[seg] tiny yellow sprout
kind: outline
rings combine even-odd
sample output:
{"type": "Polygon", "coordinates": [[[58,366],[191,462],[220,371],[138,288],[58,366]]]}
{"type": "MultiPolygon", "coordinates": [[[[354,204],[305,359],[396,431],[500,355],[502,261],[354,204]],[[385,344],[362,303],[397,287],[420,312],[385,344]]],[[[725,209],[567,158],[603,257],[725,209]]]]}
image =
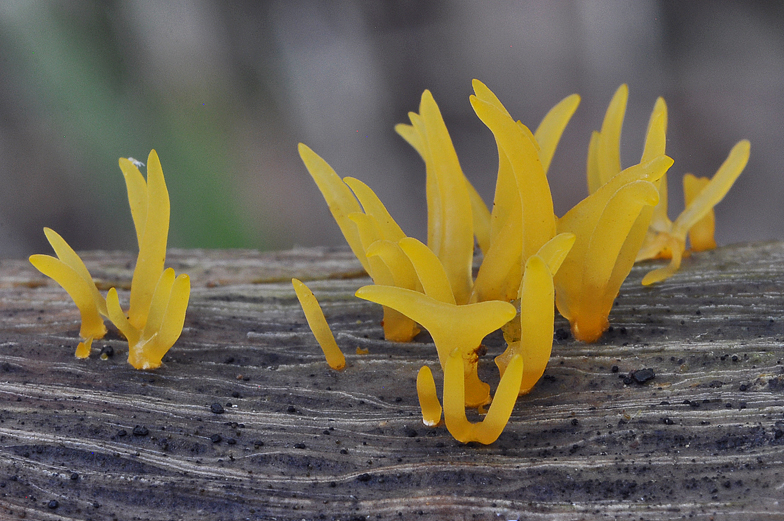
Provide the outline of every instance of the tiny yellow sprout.
{"type": "MultiPolygon", "coordinates": [[[[466,417],[465,408],[464,368],[465,360],[457,347],[449,354],[444,371],[443,411],[446,426],[451,435],[461,443],[478,442],[484,444],[490,444],[496,441],[508,422],[517,399],[523,372],[523,361],[520,355],[514,355],[500,381],[491,405],[484,419],[478,423],[470,423],[466,417]]],[[[423,412],[423,420],[426,425],[433,426],[437,411],[440,420],[441,411],[432,374],[426,366],[420,370],[417,382],[417,388],[423,412]]]]}
{"type": "Polygon", "coordinates": [[[431,370],[426,366],[422,366],[417,376],[417,393],[423,417],[423,423],[429,427],[437,427],[441,422],[442,408],[437,396],[437,392],[431,370]]]}
{"type": "Polygon", "coordinates": [[[58,258],[42,255],[32,255],[30,261],[35,267],[61,284],[71,296],[82,315],[81,341],[77,347],[76,356],[83,359],[89,356],[92,341],[103,337],[107,331],[101,316],[109,318],[129,342],[129,363],[138,369],[153,369],[160,366],[162,358],[181,335],[190,293],[190,281],[187,275],[175,276],[173,269],[164,270],[169,222],[170,205],[168,193],[157,153],[152,149],[148,159],[148,179],[144,179],[137,165],[142,164],[136,160],[121,158],[119,164],[125,178],[129,201],[139,247],[139,251],[131,285],[130,308],[127,317],[121,309],[117,292],[114,288],[110,289],[106,299],[101,296],[83,262],[59,235],[48,228],[44,231],[58,258]]]}
{"type": "MultiPolygon", "coordinates": [[[[336,370],[342,370],[346,364],[345,357],[336,342],[334,336],[327,323],[322,310],[314,294],[306,285],[294,277],[291,282],[304,313],[309,326],[323,352],[330,367],[336,370]]],[[[359,355],[359,347],[357,351],[359,355]]]]}
{"type": "Polygon", "coordinates": [[[688,174],[684,178],[685,209],[673,223],[666,216],[666,206],[664,215],[652,223],[650,232],[637,256],[637,261],[654,258],[670,258],[671,262],[667,266],[648,272],[641,283],[648,285],[664,280],[674,274],[679,269],[682,258],[686,251],[686,238],[688,233],[694,251],[700,251],[714,247],[713,230],[714,226],[713,207],[723,199],[747,164],[750,153],[750,144],[748,140],[742,140],[733,147],[727,158],[710,181],[698,179],[688,174]]]}
{"type": "Polygon", "coordinates": [[[58,282],[69,294],[79,310],[81,315],[81,321],[80,336],[83,340],[78,345],[75,356],[79,358],[86,358],[90,355],[91,344],[94,339],[101,339],[106,334],[107,330],[102,317],[107,315],[106,302],[99,292],[89,272],[81,259],[59,234],[48,228],[44,228],[45,235],[55,251],[57,258],[46,255],[32,255],[29,260],[40,272],[58,282]]]}
{"type": "Polygon", "coordinates": [[[387,286],[365,286],[356,291],[356,296],[397,310],[423,326],[430,332],[436,347],[443,368],[451,350],[457,348],[465,360],[465,405],[469,407],[478,407],[489,402],[489,385],[479,380],[477,372],[479,355],[477,353],[485,336],[501,327],[516,315],[515,307],[507,302],[493,301],[462,305],[457,305],[439,301],[424,294],[411,290],[387,286]]]}

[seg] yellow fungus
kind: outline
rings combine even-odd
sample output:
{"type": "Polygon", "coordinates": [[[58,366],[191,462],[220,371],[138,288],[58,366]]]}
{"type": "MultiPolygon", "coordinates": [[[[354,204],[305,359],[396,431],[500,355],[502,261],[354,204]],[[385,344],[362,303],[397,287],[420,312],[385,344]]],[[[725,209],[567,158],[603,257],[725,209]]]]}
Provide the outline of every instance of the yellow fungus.
{"type": "MultiPolygon", "coordinates": [[[[352,177],[341,179],[324,160],[304,144],[299,144],[299,153],[311,176],[317,184],[352,251],[376,284],[389,285],[399,284],[403,287],[410,287],[417,282],[410,264],[403,254],[393,251],[396,247],[376,245],[376,241],[390,241],[395,243],[405,235],[373,191],[364,183],[352,177]]],[[[383,326],[386,340],[408,342],[419,332],[414,322],[394,310],[384,308],[383,326]]]]}
{"type": "Polygon", "coordinates": [[[544,260],[539,255],[534,255],[527,261],[520,293],[521,306],[520,319],[520,339],[509,343],[506,350],[494,360],[502,376],[505,372],[512,358],[522,356],[524,371],[518,394],[526,394],[541,377],[550,358],[553,339],[552,324],[554,320],[554,291],[552,275],[544,260]],[[548,327],[541,326],[548,323],[548,327]]]}
{"type": "Polygon", "coordinates": [[[93,339],[93,337],[89,337],[83,341],[78,343],[77,348],[75,353],[75,357],[82,359],[88,358],[91,352],[91,348],[93,339]]]}
{"type": "Polygon", "coordinates": [[[502,376],[512,358],[518,354],[522,357],[524,368],[519,394],[524,394],[530,391],[543,374],[550,357],[553,342],[552,325],[554,321],[554,289],[553,276],[559,269],[577,238],[572,234],[564,233],[558,235],[543,245],[537,253],[529,258],[525,267],[523,279],[518,296],[520,303],[520,320],[510,321],[504,328],[504,335],[508,345],[506,350],[494,359],[502,376]]]}
{"type": "Polygon", "coordinates": [[[648,285],[664,280],[674,274],[679,269],[682,258],[686,252],[686,236],[690,234],[693,249],[699,251],[716,246],[713,237],[713,207],[721,201],[732,186],[747,164],[750,153],[750,144],[748,140],[742,140],[732,148],[727,158],[710,181],[691,180],[688,176],[684,179],[684,191],[688,198],[685,209],[673,223],[664,219],[649,231],[645,242],[637,256],[637,261],[653,258],[670,258],[671,262],[667,266],[648,272],[641,283],[648,285]]]}
{"type": "Polygon", "coordinates": [[[365,214],[373,216],[378,224],[379,239],[384,239],[392,241],[397,241],[404,237],[405,234],[389,213],[386,208],[373,191],[364,183],[357,179],[349,177],[345,177],[343,181],[352,191],[362,206],[365,214]]]}
{"type": "MultiPolygon", "coordinates": [[[[683,180],[686,208],[674,223],[668,218],[667,189],[666,175],[654,183],[659,192],[659,203],[653,207],[643,208],[637,220],[628,233],[628,249],[637,248],[636,261],[657,258],[672,259],[669,265],[650,272],[643,278],[643,284],[647,285],[666,279],[679,269],[682,257],[689,253],[686,249],[686,238],[688,233],[693,251],[700,251],[715,247],[713,236],[714,223],[713,208],[724,196],[742,171],[748,159],[749,143],[744,140],[736,145],[719,171],[722,175],[715,175],[716,182],[698,181],[688,174],[683,180]],[[706,188],[705,195],[699,196],[706,188]]],[[[587,176],[590,193],[594,193],[620,171],[620,144],[621,130],[628,97],[628,87],[622,84],[613,97],[607,110],[601,131],[593,134],[589,147],[587,176]]],[[[650,116],[641,163],[645,163],[665,154],[667,122],[667,108],[663,98],[658,98],[650,116]]]]}
{"type": "Polygon", "coordinates": [[[609,326],[608,316],[623,281],[630,271],[644,236],[635,238],[636,244],[628,240],[633,227],[640,224],[637,220],[643,207],[655,205],[658,200],[658,192],[653,182],[661,178],[672,164],[672,160],[664,155],[646,163],[633,166],[616,175],[568,212],[558,223],[558,231],[575,233],[576,241],[554,278],[556,290],[556,303],[561,314],[570,321],[573,334],[579,341],[595,342],[609,326]]]}
{"type": "MultiPolygon", "coordinates": [[[[521,355],[515,355],[511,360],[500,382],[485,418],[480,423],[470,423],[466,417],[464,401],[464,381],[463,377],[465,360],[457,347],[449,354],[444,371],[443,411],[446,426],[452,436],[461,443],[478,442],[484,444],[490,444],[496,441],[508,422],[517,399],[523,372],[523,361],[521,355]]],[[[425,424],[433,424],[437,410],[439,419],[441,412],[432,375],[428,368],[423,367],[418,376],[417,386],[425,424]]]]}
{"type": "Polygon", "coordinates": [[[430,367],[423,366],[418,373],[416,383],[419,402],[423,417],[423,423],[429,427],[437,427],[441,422],[442,408],[437,396],[437,391],[430,367]]]}
{"type": "MultiPolygon", "coordinates": [[[[382,239],[383,235],[378,221],[373,215],[357,212],[349,215],[349,219],[355,223],[368,266],[369,273],[375,284],[392,286],[397,285],[411,289],[416,282],[416,277],[410,263],[395,244],[389,245],[382,239]]],[[[383,327],[386,340],[400,342],[409,342],[419,331],[414,321],[394,309],[383,307],[383,327]]]]}
{"type": "Polygon", "coordinates": [[[409,113],[412,125],[397,125],[396,129],[423,157],[426,167],[426,192],[428,207],[428,246],[440,260],[448,276],[456,301],[461,304],[468,302],[473,282],[471,269],[474,245],[474,232],[471,189],[462,171],[450,137],[438,107],[430,92],[426,90],[421,97],[420,114],[409,113]]]}
{"type": "Polygon", "coordinates": [[[298,148],[300,156],[308,171],[320,190],[333,216],[351,249],[366,271],[370,273],[369,268],[359,236],[355,226],[348,216],[352,213],[356,213],[361,211],[360,205],[349,188],[326,162],[308,147],[300,142],[298,148]]]}
{"type": "Polygon", "coordinates": [[[190,281],[188,275],[182,274],[176,277],[172,268],[167,268],[161,275],[152,293],[150,306],[147,314],[143,317],[144,325],[141,329],[134,326],[122,311],[116,289],[111,287],[107,295],[107,304],[110,319],[126,338],[129,345],[128,362],[137,369],[154,369],[160,367],[163,357],[178,339],[182,331],[190,293],[190,281]]]}
{"type": "Polygon", "coordinates": [[[579,103],[579,96],[573,95],[567,97],[549,111],[534,134],[519,121],[515,122],[493,92],[478,80],[473,80],[475,95],[471,97],[472,106],[479,117],[494,134],[498,150],[499,166],[491,223],[490,244],[484,251],[485,256],[473,288],[470,302],[496,299],[511,300],[516,298],[522,278],[523,267],[527,259],[555,235],[555,219],[550,191],[546,176],[553,154],[564,129],[579,103]]]}
{"type": "Polygon", "coordinates": [[[499,149],[506,157],[516,182],[516,191],[521,199],[522,219],[522,258],[523,262],[555,235],[555,218],[550,190],[540,157],[539,145],[531,132],[524,125],[516,123],[506,111],[499,109],[496,103],[482,99],[478,95],[485,95],[487,91],[476,89],[480,82],[475,81],[474,85],[478,94],[469,98],[477,115],[494,134],[499,149]]]}
{"type": "MultiPolygon", "coordinates": [[[[698,221],[690,228],[688,233],[691,251],[698,252],[716,248],[717,244],[714,238],[715,226],[715,213],[712,207],[711,209],[702,219],[698,221]]],[[[709,183],[710,179],[706,177],[697,177],[688,173],[683,176],[684,203],[687,208],[695,200],[697,196],[709,183]]]]}
{"type": "Polygon", "coordinates": [[[139,250],[131,286],[129,320],[133,326],[139,329],[144,327],[155,288],[162,274],[165,261],[170,211],[170,202],[160,162],[156,152],[152,150],[149,155],[147,165],[147,178],[146,183],[137,166],[126,158],[120,158],[119,164],[125,178],[129,201],[136,230],[139,250]]]}
{"type": "Polygon", "coordinates": [[[684,177],[687,210],[674,224],[667,219],[666,173],[674,161],[665,155],[667,111],[663,98],[657,99],[649,120],[640,164],[622,170],[620,158],[621,133],[628,97],[628,87],[622,84],[613,95],[600,130],[592,134],[588,150],[587,175],[590,195],[559,219],[555,216],[547,173],[560,138],[581,99],[577,95],[567,96],[546,114],[535,132],[514,119],[492,91],[476,79],[470,102],[477,116],[494,135],[499,158],[492,213],[463,173],[443,119],[430,91],[423,92],[418,113],[409,113],[410,124],[398,124],[395,129],[425,161],[428,226],[427,245],[404,234],[369,187],[354,178],[341,179],[303,144],[299,150],[356,255],[360,257],[376,285],[359,288],[355,296],[383,305],[385,337],[409,339],[415,326],[400,328],[404,317],[430,331],[444,374],[443,412],[430,368],[424,366],[418,374],[417,387],[425,425],[438,426],[443,413],[449,431],[460,441],[493,442],[506,424],[517,396],[529,392],[545,371],[552,349],[555,306],[570,322],[575,339],[595,342],[609,326],[610,309],[637,256],[651,250],[656,257],[673,256],[670,267],[654,272],[666,276],[678,267],[687,233],[694,249],[712,247],[712,210],[745,165],[743,147],[733,153],[711,182],[684,177]],[[465,417],[465,406],[481,409],[490,401],[490,387],[479,379],[477,369],[484,336],[501,327],[508,346],[495,360],[502,379],[485,421],[472,425],[465,417]],[[476,279],[472,280],[472,257],[475,239],[483,255],[476,279]]]}
{"type": "Polygon", "coordinates": [[[601,130],[593,135],[589,146],[588,175],[589,193],[595,192],[598,188],[606,183],[621,170],[620,151],[620,144],[622,125],[625,113],[628,96],[628,87],[624,83],[616,91],[607,109],[601,130]]]}
{"type": "Polygon", "coordinates": [[[447,275],[441,263],[432,251],[426,245],[414,238],[407,237],[399,240],[399,246],[409,259],[419,279],[424,293],[435,300],[449,304],[456,304],[447,275]]]}
{"type": "Polygon", "coordinates": [[[436,347],[443,368],[451,349],[458,348],[465,361],[465,405],[469,407],[477,407],[489,402],[489,385],[479,380],[477,372],[478,350],[484,337],[504,325],[516,315],[515,307],[506,302],[492,301],[463,305],[445,303],[415,291],[387,286],[365,286],[356,291],[356,296],[397,310],[423,326],[430,332],[436,347]]]}
{"type": "Polygon", "coordinates": [[[175,276],[173,268],[164,270],[170,211],[169,197],[159,159],[153,149],[148,156],[147,181],[142,175],[135,163],[125,158],[119,159],[119,165],[124,176],[139,249],[131,285],[130,308],[127,316],[121,309],[116,288],[110,289],[105,300],[100,294],[82,261],[60,236],[51,230],[45,229],[46,236],[59,258],[42,255],[32,255],[30,261],[35,267],[61,284],[71,296],[82,315],[81,341],[77,347],[76,356],[83,359],[89,356],[92,341],[103,337],[107,330],[100,315],[108,317],[126,338],[129,345],[128,362],[138,369],[154,369],[161,365],[162,358],[181,335],[190,293],[190,281],[187,275],[175,276]]]}
{"type": "MultiPolygon", "coordinates": [[[[302,308],[310,328],[323,352],[330,367],[337,370],[342,370],[346,364],[344,355],[338,346],[325,318],[320,306],[313,292],[303,283],[295,277],[292,282],[296,295],[302,308]]],[[[356,352],[359,354],[359,347],[356,352]]]]}
{"type": "MultiPolygon", "coordinates": [[[[40,272],[58,282],[71,297],[80,312],[81,320],[80,336],[84,344],[88,344],[88,339],[98,339],[103,338],[107,331],[100,314],[106,314],[106,304],[104,299],[98,291],[86,267],[78,256],[57,233],[50,229],[44,228],[46,236],[59,258],[52,257],[47,255],[32,255],[29,260],[40,272]]],[[[76,356],[84,359],[85,348],[81,346],[76,356]]]]}
{"type": "Polygon", "coordinates": [[[661,186],[666,187],[665,175],[673,161],[664,155],[666,138],[667,113],[664,100],[659,98],[654,106],[648,126],[641,163],[621,172],[620,153],[621,132],[628,96],[628,86],[620,85],[609,104],[600,132],[593,132],[588,152],[587,175],[590,195],[559,220],[557,228],[559,232],[573,232],[577,237],[575,245],[567,257],[564,266],[555,277],[557,309],[570,321],[575,338],[587,342],[595,342],[609,326],[609,313],[622,283],[628,275],[636,258],[648,235],[648,229],[666,213],[666,200],[657,208],[661,186]]]}

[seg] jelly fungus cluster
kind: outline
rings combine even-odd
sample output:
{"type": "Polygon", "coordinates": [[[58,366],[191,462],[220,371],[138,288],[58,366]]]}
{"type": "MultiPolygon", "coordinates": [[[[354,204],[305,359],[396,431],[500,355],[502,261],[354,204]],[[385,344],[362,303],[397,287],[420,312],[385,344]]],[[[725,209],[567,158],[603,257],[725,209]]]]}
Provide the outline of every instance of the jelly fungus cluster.
{"type": "MultiPolygon", "coordinates": [[[[425,425],[438,426],[443,419],[449,432],[460,442],[494,443],[509,420],[517,397],[530,391],[543,374],[551,354],[555,308],[569,321],[574,337],[585,342],[596,342],[609,326],[609,315],[615,298],[636,260],[670,258],[670,264],[646,274],[643,284],[659,282],[675,274],[685,253],[687,234],[694,251],[715,247],[713,207],[722,199],[745,166],[749,155],[749,141],[739,141],[712,180],[685,176],[686,210],[673,222],[668,219],[666,174],[674,162],[665,154],[667,110],[663,99],[657,100],[650,118],[640,162],[622,170],[620,162],[620,137],[629,89],[623,84],[610,102],[600,131],[593,133],[589,145],[587,167],[589,195],[559,219],[554,213],[547,173],[559,140],[581,98],[573,93],[551,108],[534,132],[512,117],[494,93],[481,82],[474,79],[470,106],[495,137],[499,166],[491,212],[463,172],[439,108],[429,90],[423,93],[418,113],[409,113],[410,124],[399,124],[394,129],[416,150],[426,165],[427,245],[404,233],[369,186],[352,177],[340,178],[327,162],[302,143],[298,153],[326,201],[347,242],[374,283],[357,289],[356,296],[384,306],[383,329],[388,341],[410,342],[422,326],[431,334],[443,375],[443,395],[439,401],[432,370],[422,366],[416,382],[425,425]],[[494,359],[502,377],[493,397],[477,371],[484,336],[501,328],[508,347],[494,359]],[[476,408],[481,412],[492,402],[482,422],[469,423],[464,408],[476,408]],[[482,251],[481,262],[475,279],[472,274],[475,244],[482,251]]],[[[292,281],[306,315],[331,367],[339,370],[346,364],[314,296],[300,281],[292,281]]]]}

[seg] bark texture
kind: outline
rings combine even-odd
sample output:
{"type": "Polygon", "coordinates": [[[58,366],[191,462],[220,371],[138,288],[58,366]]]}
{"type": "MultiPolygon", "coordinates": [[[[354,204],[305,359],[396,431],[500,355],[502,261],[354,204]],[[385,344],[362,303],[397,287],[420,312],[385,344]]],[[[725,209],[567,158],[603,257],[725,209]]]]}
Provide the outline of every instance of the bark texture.
{"type": "MultiPolygon", "coordinates": [[[[127,346],[115,331],[95,343],[89,360],[74,359],[80,315],[64,291],[21,260],[0,260],[0,518],[124,520],[358,519],[537,519],[783,519],[784,506],[784,243],[725,247],[688,258],[677,276],[650,288],[639,283],[653,263],[638,264],[623,287],[610,318],[613,327],[596,345],[574,342],[563,319],[557,318],[553,356],[544,377],[529,395],[520,398],[505,432],[493,446],[464,445],[453,440],[444,427],[430,429],[422,426],[415,388],[416,371],[427,363],[441,381],[435,350],[425,333],[408,345],[383,341],[380,307],[354,298],[353,291],[369,282],[348,250],[306,249],[272,253],[245,251],[171,251],[167,265],[192,276],[193,290],[184,333],[155,372],[136,371],[126,362],[127,346]],[[303,318],[290,283],[294,275],[307,283],[319,299],[348,362],[341,373],[329,369],[303,318]]],[[[126,300],[134,255],[97,251],[83,257],[102,289],[117,285],[126,300]]],[[[491,359],[503,349],[498,333],[485,339],[489,351],[480,375],[495,388],[498,378],[491,359]]]]}

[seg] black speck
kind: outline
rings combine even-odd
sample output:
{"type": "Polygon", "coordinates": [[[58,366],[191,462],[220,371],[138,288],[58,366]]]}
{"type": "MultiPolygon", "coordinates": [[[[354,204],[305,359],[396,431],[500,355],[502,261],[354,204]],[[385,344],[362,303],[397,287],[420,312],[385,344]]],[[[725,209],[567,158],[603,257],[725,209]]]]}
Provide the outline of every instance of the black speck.
{"type": "Polygon", "coordinates": [[[655,378],[655,374],[653,370],[649,368],[638,370],[632,372],[631,376],[637,384],[642,384],[651,380],[655,378]]]}
{"type": "Polygon", "coordinates": [[[348,450],[344,448],[339,451],[340,453],[341,454],[346,455],[348,454],[348,450]]]}
{"type": "Polygon", "coordinates": [[[224,409],[222,405],[221,404],[216,402],[217,403],[213,403],[210,407],[211,412],[215,414],[222,414],[224,413],[224,409]]]}
{"type": "Polygon", "coordinates": [[[104,345],[101,350],[100,355],[103,359],[104,355],[107,358],[112,358],[114,354],[114,350],[112,346],[108,345],[104,345]]]}
{"type": "Polygon", "coordinates": [[[56,500],[52,500],[48,502],[47,506],[51,509],[57,509],[59,506],[59,502],[56,500]]]}
{"type": "Polygon", "coordinates": [[[305,449],[306,447],[307,446],[303,443],[296,443],[294,446],[294,448],[299,449],[305,449]]]}
{"type": "Polygon", "coordinates": [[[412,437],[410,438],[417,437],[418,434],[416,430],[412,428],[405,428],[405,433],[406,437],[412,437]]]}
{"type": "Polygon", "coordinates": [[[235,441],[237,440],[233,438],[228,438],[226,441],[227,444],[230,445],[234,445],[238,442],[235,441]]]}
{"type": "Polygon", "coordinates": [[[210,439],[212,443],[218,443],[222,441],[222,436],[219,434],[214,434],[210,436],[210,439]]]}
{"type": "Polygon", "coordinates": [[[371,480],[371,475],[367,473],[362,473],[364,474],[360,474],[356,479],[361,482],[367,482],[371,480]]]}
{"type": "Polygon", "coordinates": [[[73,472],[72,474],[71,472],[70,479],[73,481],[77,481],[79,478],[79,474],[75,472],[73,472]]]}
{"type": "Polygon", "coordinates": [[[670,418],[666,417],[665,417],[660,421],[666,425],[673,425],[674,423],[670,418]]]}
{"type": "Polygon", "coordinates": [[[573,426],[577,426],[579,423],[578,419],[577,418],[573,418],[571,421],[571,425],[573,426]]]}
{"type": "Polygon", "coordinates": [[[136,425],[132,431],[134,436],[139,436],[141,437],[146,436],[149,434],[149,430],[144,426],[142,426],[136,425]]]}
{"type": "Polygon", "coordinates": [[[619,367],[617,365],[613,365],[611,368],[611,372],[614,373],[618,373],[619,371],[619,367]]]}
{"type": "Polygon", "coordinates": [[[122,429],[118,431],[116,435],[118,437],[123,437],[127,435],[127,431],[123,429],[122,429]]]}
{"type": "Polygon", "coordinates": [[[568,339],[569,337],[569,332],[566,330],[562,328],[558,328],[555,333],[555,335],[556,339],[560,341],[564,341],[568,339]]]}
{"type": "Polygon", "coordinates": [[[289,405],[287,408],[286,412],[291,413],[296,413],[297,411],[297,410],[293,405],[289,405]]]}

